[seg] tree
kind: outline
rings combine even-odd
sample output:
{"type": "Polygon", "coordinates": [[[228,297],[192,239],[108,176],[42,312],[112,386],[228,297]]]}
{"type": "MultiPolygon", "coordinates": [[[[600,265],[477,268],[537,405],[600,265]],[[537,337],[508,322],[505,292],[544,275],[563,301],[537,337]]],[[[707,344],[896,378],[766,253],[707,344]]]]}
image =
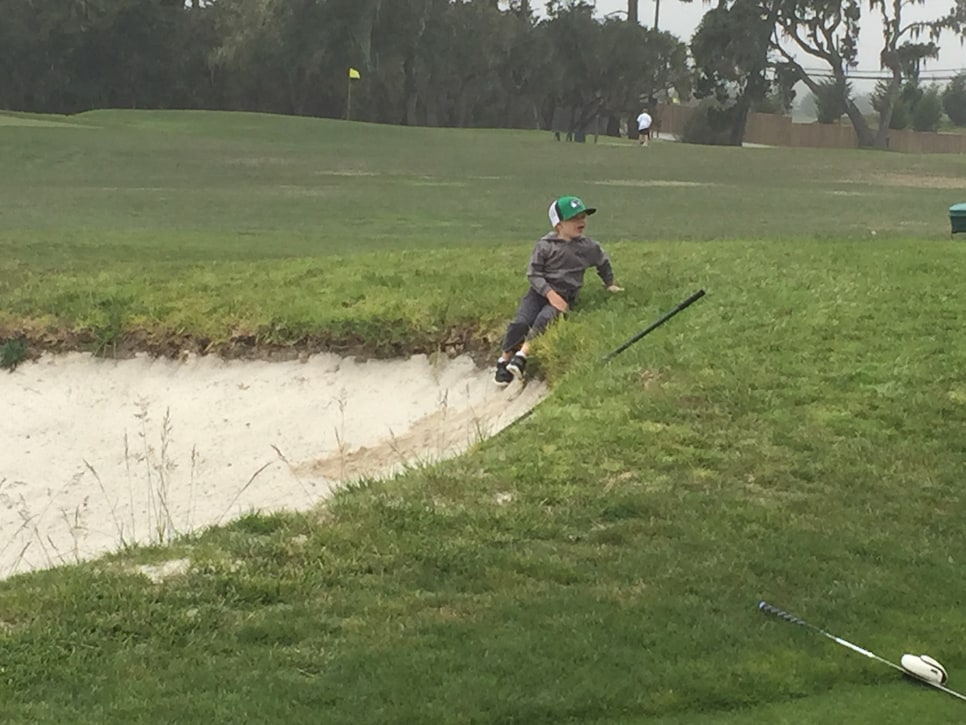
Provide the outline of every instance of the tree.
{"type": "Polygon", "coordinates": [[[214,5],[218,44],[211,59],[214,70],[225,79],[229,107],[285,113],[321,115],[340,117],[344,114],[346,67],[369,68],[372,31],[382,0],[239,0],[221,1],[214,5]]]}
{"type": "MultiPolygon", "coordinates": [[[[917,80],[910,80],[903,84],[898,95],[893,102],[892,115],[890,121],[890,129],[901,130],[908,128],[912,123],[913,113],[923,94],[923,90],[917,80]]],[[[889,90],[889,82],[879,81],[871,98],[873,109],[880,113],[883,106],[887,101],[889,90]]]]}
{"type": "Polygon", "coordinates": [[[731,127],[727,142],[732,145],[742,145],[748,115],[753,106],[763,103],[770,93],[790,101],[792,95],[791,84],[787,82],[783,64],[772,61],[769,56],[770,43],[779,11],[779,0],[721,0],[716,7],[705,14],[692,40],[691,51],[695,61],[697,78],[695,94],[699,98],[714,97],[718,104],[707,106],[709,113],[717,114],[719,121],[731,127]]]}
{"type": "Polygon", "coordinates": [[[948,29],[962,36],[961,41],[966,43],[966,0],[955,0],[954,6],[947,15],[926,24],[935,38],[942,30],[948,29]]]}
{"type": "Polygon", "coordinates": [[[915,131],[924,132],[935,132],[939,130],[943,111],[942,100],[938,89],[935,85],[931,85],[922,94],[913,110],[912,119],[912,125],[915,131]]]}
{"type": "MultiPolygon", "coordinates": [[[[797,72],[801,80],[816,94],[819,80],[810,75],[783,44],[785,38],[796,49],[827,64],[839,89],[846,90],[847,70],[855,67],[862,9],[861,0],[781,0],[776,31],[772,41],[773,46],[797,72]]],[[[851,97],[843,98],[847,113],[855,129],[860,146],[885,147],[894,104],[903,80],[917,73],[921,60],[938,55],[938,47],[933,43],[910,43],[928,29],[935,37],[939,32],[929,23],[903,24],[902,10],[913,4],[925,5],[927,0],[867,0],[868,10],[880,13],[883,29],[883,44],[880,56],[881,66],[891,72],[880,107],[878,130],[874,135],[851,97]]]]}
{"type": "Polygon", "coordinates": [[[515,13],[503,19],[503,31],[506,43],[497,73],[502,87],[503,101],[502,118],[494,124],[509,127],[523,126],[532,128],[539,125],[539,107],[547,85],[548,68],[545,60],[549,55],[549,47],[545,36],[537,30],[535,17],[528,11],[515,13]]]}
{"type": "Polygon", "coordinates": [[[637,116],[642,106],[653,107],[655,98],[669,96],[672,89],[685,98],[690,94],[690,74],[687,65],[687,47],[670,33],[612,20],[603,22],[601,30],[602,51],[606,51],[606,60],[599,83],[601,91],[601,112],[615,119],[623,118],[629,122],[637,116]]]}
{"type": "Polygon", "coordinates": [[[189,63],[205,53],[198,45],[182,50],[188,26],[181,7],[172,8],[151,0],[66,0],[56,3],[35,3],[24,0],[0,0],[0,16],[5,20],[0,27],[0,103],[9,108],[67,113],[108,106],[133,107],[145,106],[162,107],[185,100],[179,93],[185,86],[181,77],[189,63]]]}
{"type": "Polygon", "coordinates": [[[689,88],[685,45],[672,35],[616,19],[606,19],[602,22],[595,18],[593,4],[580,0],[558,0],[549,4],[550,17],[538,25],[539,35],[543,38],[547,55],[540,63],[547,69],[544,79],[549,90],[542,105],[544,122],[553,126],[552,119],[565,114],[567,118],[563,131],[582,132],[598,117],[621,118],[636,117],[642,105],[674,87],[685,93],[689,88]]]}
{"type": "Polygon", "coordinates": [[[353,87],[354,118],[384,122],[437,125],[538,126],[544,109],[566,105],[576,110],[575,125],[602,112],[623,113],[640,103],[640,94],[654,94],[671,84],[686,86],[685,52],[676,39],[624,22],[619,29],[594,17],[593,2],[552,0],[550,18],[538,23],[527,0],[57,0],[0,0],[0,107],[62,114],[103,106],[220,108],[344,117],[347,67],[359,68],[363,79],[353,87]]]}
{"type": "MultiPolygon", "coordinates": [[[[870,0],[870,8],[879,8],[884,30],[884,45],[880,56],[881,66],[891,72],[888,88],[887,102],[879,111],[879,127],[876,139],[876,146],[885,147],[892,108],[892,104],[899,94],[904,78],[917,78],[920,64],[924,59],[938,57],[939,48],[934,42],[914,43],[903,38],[918,38],[927,26],[918,23],[902,26],[902,9],[911,1],[900,2],[896,0],[870,0]]],[[[911,0],[920,5],[924,5],[926,0],[911,0]]]]}
{"type": "Polygon", "coordinates": [[[966,126],[966,73],[960,73],[951,80],[942,95],[943,108],[946,114],[954,125],[959,126],[966,126]]]}
{"type": "Polygon", "coordinates": [[[846,104],[845,99],[853,97],[850,85],[846,82],[847,87],[842,88],[841,81],[835,80],[820,81],[813,95],[815,103],[818,123],[829,124],[838,122],[842,115],[846,114],[846,104]]]}
{"type": "Polygon", "coordinates": [[[601,25],[593,17],[594,5],[583,0],[551,0],[547,5],[549,18],[543,26],[554,60],[552,81],[553,95],[551,105],[564,110],[569,116],[568,130],[572,133],[582,131],[599,113],[604,105],[602,87],[607,55],[601,42],[601,25]]]}
{"type": "Polygon", "coordinates": [[[775,115],[787,115],[791,109],[791,103],[795,98],[791,98],[779,91],[773,90],[760,100],[753,103],[751,107],[752,112],[757,113],[775,115]]]}
{"type": "Polygon", "coordinates": [[[42,82],[45,66],[49,67],[49,59],[45,58],[47,45],[36,42],[36,32],[47,32],[46,27],[42,29],[43,13],[38,12],[31,17],[22,5],[10,0],[0,0],[0,17],[4,18],[0,26],[0,107],[13,110],[32,110],[43,105],[46,100],[47,88],[42,82]]]}
{"type": "MultiPolygon", "coordinates": [[[[933,132],[939,129],[943,111],[942,102],[938,88],[934,85],[923,90],[916,79],[905,82],[894,102],[890,128],[899,130],[911,127],[915,130],[933,132]]],[[[888,92],[888,82],[879,82],[872,97],[873,106],[877,111],[886,100],[888,92]]]]}

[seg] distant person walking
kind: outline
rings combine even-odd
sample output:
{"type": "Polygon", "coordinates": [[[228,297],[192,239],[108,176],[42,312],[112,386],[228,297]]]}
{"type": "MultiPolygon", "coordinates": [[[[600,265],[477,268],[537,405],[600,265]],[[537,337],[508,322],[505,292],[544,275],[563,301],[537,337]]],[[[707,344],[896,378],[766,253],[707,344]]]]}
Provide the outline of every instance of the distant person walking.
{"type": "Polygon", "coordinates": [[[639,133],[638,137],[640,146],[648,146],[651,135],[652,117],[645,109],[637,118],[638,128],[639,133]]]}

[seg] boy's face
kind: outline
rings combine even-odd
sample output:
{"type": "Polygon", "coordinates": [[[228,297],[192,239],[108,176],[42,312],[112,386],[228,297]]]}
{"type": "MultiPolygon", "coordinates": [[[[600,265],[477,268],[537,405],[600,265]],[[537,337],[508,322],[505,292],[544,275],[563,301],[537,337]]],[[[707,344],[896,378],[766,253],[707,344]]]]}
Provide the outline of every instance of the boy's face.
{"type": "Polygon", "coordinates": [[[570,219],[559,223],[556,228],[558,236],[564,239],[572,239],[581,236],[586,228],[587,218],[587,214],[582,212],[570,219]]]}

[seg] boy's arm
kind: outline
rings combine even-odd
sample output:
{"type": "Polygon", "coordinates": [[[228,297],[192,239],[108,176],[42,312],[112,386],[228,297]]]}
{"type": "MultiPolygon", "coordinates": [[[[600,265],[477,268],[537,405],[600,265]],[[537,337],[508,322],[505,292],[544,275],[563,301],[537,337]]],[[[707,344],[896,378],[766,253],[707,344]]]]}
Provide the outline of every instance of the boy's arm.
{"type": "Polygon", "coordinates": [[[528,266],[527,275],[528,280],[532,288],[540,295],[546,297],[552,290],[552,289],[545,276],[546,267],[543,243],[538,241],[534,249],[528,266]]]}
{"type": "Polygon", "coordinates": [[[614,286],[614,274],[610,259],[599,243],[597,243],[598,260],[595,266],[597,271],[598,275],[607,288],[614,286]]]}
{"type": "Polygon", "coordinates": [[[622,292],[623,288],[615,284],[613,269],[609,257],[598,242],[598,248],[600,256],[596,266],[598,274],[609,292],[622,292]]]}

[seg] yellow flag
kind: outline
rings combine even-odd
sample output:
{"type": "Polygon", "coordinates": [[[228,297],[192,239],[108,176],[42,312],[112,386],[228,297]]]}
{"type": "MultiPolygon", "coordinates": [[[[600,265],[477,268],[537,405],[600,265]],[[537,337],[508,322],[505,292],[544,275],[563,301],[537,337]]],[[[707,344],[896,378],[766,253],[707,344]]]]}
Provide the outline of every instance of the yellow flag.
{"type": "Polygon", "coordinates": [[[348,70],[348,75],[349,79],[360,79],[361,77],[360,73],[357,69],[350,67],[348,70]]]}

